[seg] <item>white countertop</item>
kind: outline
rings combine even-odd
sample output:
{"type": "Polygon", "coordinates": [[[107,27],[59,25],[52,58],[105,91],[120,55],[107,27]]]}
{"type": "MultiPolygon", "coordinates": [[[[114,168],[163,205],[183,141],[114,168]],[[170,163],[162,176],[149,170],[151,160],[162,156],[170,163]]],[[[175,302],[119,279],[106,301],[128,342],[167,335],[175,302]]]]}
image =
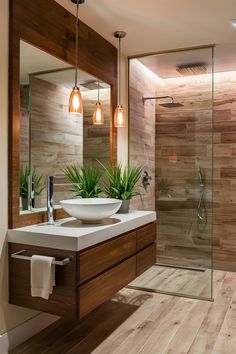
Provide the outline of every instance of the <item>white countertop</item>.
{"type": "Polygon", "coordinates": [[[100,224],[81,224],[81,222],[73,218],[69,218],[57,220],[54,225],[49,225],[46,223],[38,224],[15,229],[8,230],[8,242],[27,244],[37,246],[53,248],[76,251],[82,250],[91,246],[142,226],[156,220],[156,212],[152,211],[131,211],[127,214],[116,214],[111,217],[106,219],[100,224]]]}

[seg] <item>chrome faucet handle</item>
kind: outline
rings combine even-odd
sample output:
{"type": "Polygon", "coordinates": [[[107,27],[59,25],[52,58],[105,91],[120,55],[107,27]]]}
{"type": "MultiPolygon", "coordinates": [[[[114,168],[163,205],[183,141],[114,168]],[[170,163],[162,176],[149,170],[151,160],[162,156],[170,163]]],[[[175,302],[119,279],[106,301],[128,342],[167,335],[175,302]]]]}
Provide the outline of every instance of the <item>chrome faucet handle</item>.
{"type": "Polygon", "coordinates": [[[48,176],[47,191],[47,205],[48,223],[49,225],[53,225],[54,223],[54,204],[53,191],[53,187],[54,177],[52,176],[48,176]]]}

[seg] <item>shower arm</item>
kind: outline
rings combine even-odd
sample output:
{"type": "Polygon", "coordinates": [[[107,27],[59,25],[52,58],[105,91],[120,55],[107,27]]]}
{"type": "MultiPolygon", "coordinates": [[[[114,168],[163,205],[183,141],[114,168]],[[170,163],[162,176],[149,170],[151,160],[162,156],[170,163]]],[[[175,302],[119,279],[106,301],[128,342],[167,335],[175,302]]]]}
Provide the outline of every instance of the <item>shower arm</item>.
{"type": "Polygon", "coordinates": [[[146,100],[155,100],[164,99],[168,98],[171,99],[171,103],[175,102],[174,101],[173,97],[168,95],[169,96],[159,96],[143,97],[142,99],[144,103],[146,100]]]}

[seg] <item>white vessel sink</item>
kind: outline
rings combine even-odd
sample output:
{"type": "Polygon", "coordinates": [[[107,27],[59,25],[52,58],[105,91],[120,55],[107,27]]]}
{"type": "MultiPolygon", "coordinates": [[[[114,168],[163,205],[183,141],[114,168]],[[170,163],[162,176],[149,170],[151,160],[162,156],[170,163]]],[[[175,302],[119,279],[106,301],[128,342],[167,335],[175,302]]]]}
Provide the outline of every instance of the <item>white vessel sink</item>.
{"type": "Polygon", "coordinates": [[[60,202],[63,209],[70,215],[80,220],[85,223],[95,223],[99,222],[103,219],[113,215],[118,211],[121,205],[122,201],[117,199],[105,198],[83,198],[81,199],[76,199],[64,200],[60,202]]]}

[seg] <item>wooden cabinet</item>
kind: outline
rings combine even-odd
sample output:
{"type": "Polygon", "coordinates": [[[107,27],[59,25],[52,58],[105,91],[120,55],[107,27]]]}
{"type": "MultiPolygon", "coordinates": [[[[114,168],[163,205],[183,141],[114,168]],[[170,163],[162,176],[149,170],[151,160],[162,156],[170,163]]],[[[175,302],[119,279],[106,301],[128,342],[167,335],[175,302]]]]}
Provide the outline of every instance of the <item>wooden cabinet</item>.
{"type": "Polygon", "coordinates": [[[76,312],[76,280],[75,276],[76,272],[76,252],[65,250],[67,251],[22,244],[13,243],[9,243],[9,302],[13,304],[29,308],[62,316],[67,316],[74,317],[76,312]],[[52,256],[59,260],[69,257],[71,258],[71,262],[64,266],[56,266],[56,285],[53,290],[53,293],[47,301],[41,298],[31,297],[30,280],[30,262],[22,259],[14,259],[10,257],[11,254],[21,251],[22,250],[27,250],[26,255],[30,256],[34,254],[38,254],[46,256],[52,256]]]}
{"type": "Polygon", "coordinates": [[[137,250],[139,251],[143,249],[154,242],[156,238],[156,230],[155,223],[152,223],[138,229],[137,232],[137,250]]]}
{"type": "Polygon", "coordinates": [[[118,265],[103,273],[99,276],[79,287],[79,317],[81,318],[92,310],[97,306],[112,297],[112,295],[125,286],[130,282],[135,279],[136,275],[136,260],[135,256],[133,256],[118,265]]]}
{"type": "Polygon", "coordinates": [[[77,268],[78,279],[78,283],[82,283],[105,271],[107,269],[135,254],[136,250],[136,232],[131,232],[126,234],[109,241],[104,242],[100,245],[93,247],[87,251],[82,252],[79,256],[79,260],[77,268]]]}
{"type": "Polygon", "coordinates": [[[155,249],[156,223],[149,224],[86,249],[78,252],[65,250],[61,250],[14,243],[9,243],[9,300],[11,304],[30,308],[45,312],[56,314],[60,316],[67,316],[77,318],[81,318],[91,311],[96,307],[113,296],[118,291],[141,274],[155,263],[155,249]],[[71,262],[63,266],[56,266],[56,285],[53,290],[53,294],[46,300],[39,298],[31,297],[30,284],[30,261],[22,259],[15,259],[10,257],[10,255],[22,250],[26,250],[27,256],[38,254],[48,256],[53,256],[58,260],[69,257],[71,262]]]}
{"type": "Polygon", "coordinates": [[[156,261],[156,246],[154,243],[149,246],[141,251],[137,253],[137,261],[136,276],[138,276],[144,272],[152,266],[156,261]]]}

